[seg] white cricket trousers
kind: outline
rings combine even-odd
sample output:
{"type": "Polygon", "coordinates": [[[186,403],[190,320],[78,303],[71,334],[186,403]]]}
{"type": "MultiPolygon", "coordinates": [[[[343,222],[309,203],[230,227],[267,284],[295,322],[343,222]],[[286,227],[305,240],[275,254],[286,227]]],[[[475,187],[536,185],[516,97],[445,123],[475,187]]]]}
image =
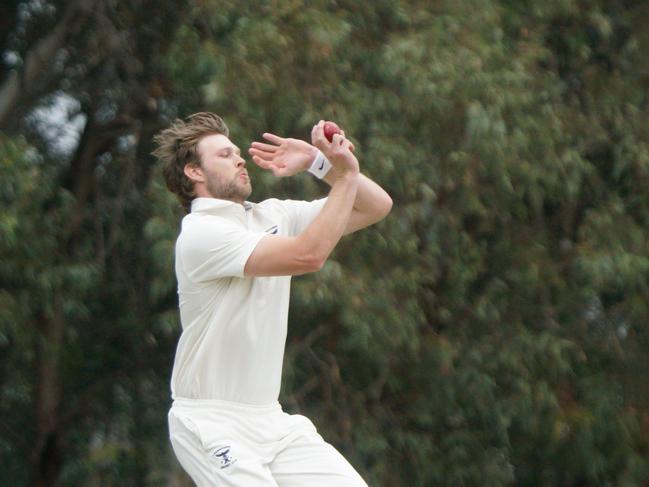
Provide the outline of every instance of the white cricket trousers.
{"type": "Polygon", "coordinates": [[[368,487],[362,478],[335,448],[323,440],[310,420],[300,415],[290,415],[284,412],[278,402],[264,407],[217,400],[189,399],[175,399],[168,414],[170,437],[173,449],[181,465],[199,487],[368,487]]]}

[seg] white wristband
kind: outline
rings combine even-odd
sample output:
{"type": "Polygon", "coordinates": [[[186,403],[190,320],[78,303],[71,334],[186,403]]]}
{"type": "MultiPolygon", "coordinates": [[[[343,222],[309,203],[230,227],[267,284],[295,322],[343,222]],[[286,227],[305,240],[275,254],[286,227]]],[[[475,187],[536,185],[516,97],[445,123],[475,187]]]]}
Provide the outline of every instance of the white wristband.
{"type": "Polygon", "coordinates": [[[319,149],[308,171],[319,179],[323,179],[330,170],[332,166],[330,162],[319,149]]]}

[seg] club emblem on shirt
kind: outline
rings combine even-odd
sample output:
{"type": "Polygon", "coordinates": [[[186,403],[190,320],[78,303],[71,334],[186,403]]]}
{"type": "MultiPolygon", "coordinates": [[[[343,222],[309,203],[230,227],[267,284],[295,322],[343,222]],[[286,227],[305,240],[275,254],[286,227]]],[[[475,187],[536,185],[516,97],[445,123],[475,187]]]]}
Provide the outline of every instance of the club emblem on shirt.
{"type": "Polygon", "coordinates": [[[272,234],[277,234],[278,232],[278,226],[276,225],[274,225],[264,231],[267,233],[272,234]]]}
{"type": "Polygon", "coordinates": [[[238,461],[230,455],[231,446],[227,445],[216,449],[212,454],[212,456],[221,461],[220,469],[225,469],[238,461]]]}

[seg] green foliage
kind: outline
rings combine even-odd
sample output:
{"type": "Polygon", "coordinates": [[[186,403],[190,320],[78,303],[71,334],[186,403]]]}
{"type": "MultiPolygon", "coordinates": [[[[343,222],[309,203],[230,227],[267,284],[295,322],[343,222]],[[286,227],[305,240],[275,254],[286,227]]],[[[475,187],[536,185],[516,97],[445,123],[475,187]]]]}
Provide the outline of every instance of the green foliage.
{"type": "MultiPolygon", "coordinates": [[[[258,38],[251,40],[246,17],[232,23],[231,40],[217,62],[227,69],[214,79],[211,100],[216,112],[237,114],[234,134],[249,130],[246,140],[256,137],[262,123],[279,133],[300,134],[317,118],[335,118],[359,142],[366,171],[386,186],[397,203],[389,220],[342,243],[333,262],[321,275],[295,281],[291,328],[296,340],[289,352],[285,400],[322,418],[326,434],[358,456],[378,484],[449,485],[573,485],[579,483],[642,482],[646,475],[630,464],[647,464],[640,427],[623,441],[632,449],[604,466],[593,466],[591,458],[607,460],[597,436],[620,431],[621,425],[606,418],[641,421],[632,400],[634,385],[620,392],[625,399],[600,410],[594,396],[582,397],[577,391],[606,365],[626,375],[632,348],[626,327],[646,323],[646,246],[646,218],[630,208],[646,199],[646,191],[635,184],[631,194],[603,175],[594,156],[609,157],[598,164],[625,165],[634,158],[644,167],[644,130],[631,138],[634,156],[623,156],[608,127],[638,126],[616,107],[635,106],[641,85],[618,90],[624,75],[589,66],[602,49],[630,70],[622,55],[635,56],[632,37],[617,46],[613,25],[628,29],[632,13],[583,9],[568,1],[528,9],[485,2],[463,2],[428,10],[412,6],[382,10],[384,29],[365,29],[374,9],[337,10],[338,29],[326,30],[331,13],[287,10],[276,28],[267,25],[278,12],[264,18],[258,38]],[[576,32],[567,48],[554,37],[565,21],[576,32]],[[585,76],[582,92],[573,94],[572,76],[585,76]],[[625,303],[601,303],[613,291],[615,301],[640,293],[625,303]],[[628,349],[628,358],[612,355],[611,339],[620,350],[628,349]],[[369,410],[376,421],[355,422],[369,410]],[[612,319],[605,331],[595,322],[612,319]],[[389,465],[410,465],[396,473],[389,465]],[[299,29],[317,23],[316,32],[299,29]]],[[[263,179],[264,192],[298,191],[302,188],[263,179]]],[[[602,383],[615,384],[615,374],[601,376],[602,383]]],[[[646,111],[630,109],[634,116],[647,120],[646,111]]]]}
{"type": "MultiPolygon", "coordinates": [[[[305,412],[373,485],[472,485],[505,486],[646,485],[649,480],[649,359],[649,247],[649,116],[646,85],[649,7],[642,2],[468,0],[433,2],[220,2],[206,0],[182,9],[164,2],[160,19],[178,17],[171,30],[137,29],[146,9],[140,4],[114,12],[139,48],[127,53],[140,64],[133,80],[121,60],[98,74],[78,57],[69,69],[67,89],[96,124],[86,90],[114,83],[113,91],[96,93],[96,107],[109,121],[138,120],[108,141],[99,139],[92,197],[80,205],[80,192],[65,179],[74,162],[52,157],[36,133],[0,138],[0,342],[1,418],[0,459],[14,469],[0,475],[0,484],[26,485],[28,463],[16,435],[3,435],[7,429],[35,437],[33,413],[42,322],[64,315],[65,331],[59,367],[70,410],[61,412],[65,447],[59,485],[174,485],[178,472],[166,441],[167,386],[178,325],[172,261],[180,214],[150,157],[150,136],[172,117],[206,109],[222,114],[243,151],[265,131],[306,139],[317,119],[335,119],[355,143],[363,171],[387,189],[396,204],[387,220],[343,240],[322,272],[294,279],[282,398],[287,410],[305,412]],[[66,232],[80,210],[85,218],[72,239],[66,232]],[[155,32],[164,32],[164,49],[151,53],[155,32]],[[122,101],[144,91],[136,110],[122,101]]],[[[256,200],[271,196],[313,199],[327,189],[304,174],[281,181],[250,166],[256,200]]],[[[86,52],[77,45],[70,55],[86,52]]]]}

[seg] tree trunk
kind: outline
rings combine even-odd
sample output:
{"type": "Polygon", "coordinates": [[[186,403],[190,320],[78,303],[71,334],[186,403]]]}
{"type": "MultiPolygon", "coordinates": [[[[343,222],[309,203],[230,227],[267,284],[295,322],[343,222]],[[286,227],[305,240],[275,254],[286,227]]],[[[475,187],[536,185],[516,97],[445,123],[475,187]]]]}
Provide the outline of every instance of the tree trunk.
{"type": "Polygon", "coordinates": [[[60,361],[63,341],[64,319],[61,298],[57,294],[54,304],[53,316],[49,318],[44,317],[39,326],[36,348],[37,358],[37,380],[35,390],[35,400],[36,432],[33,457],[33,487],[54,487],[61,465],[60,397],[61,393],[60,361]]]}

